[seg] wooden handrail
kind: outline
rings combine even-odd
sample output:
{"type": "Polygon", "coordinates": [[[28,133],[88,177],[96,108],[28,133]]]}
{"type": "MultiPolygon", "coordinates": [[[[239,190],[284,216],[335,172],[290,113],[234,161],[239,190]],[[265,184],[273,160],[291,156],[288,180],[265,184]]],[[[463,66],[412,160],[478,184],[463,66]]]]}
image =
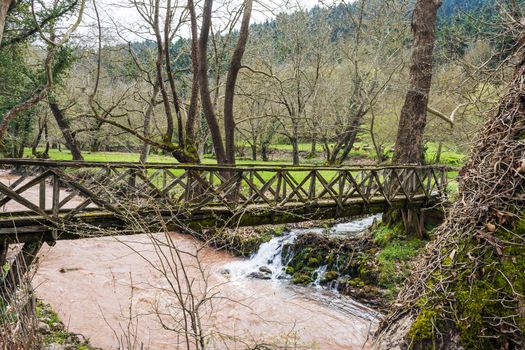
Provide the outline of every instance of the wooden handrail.
{"type": "Polygon", "coordinates": [[[456,171],[460,169],[446,165],[415,165],[411,164],[379,165],[365,165],[355,164],[336,166],[338,167],[330,166],[302,165],[296,166],[292,165],[262,164],[223,165],[211,164],[194,164],[172,163],[151,163],[129,162],[106,162],[55,160],[27,159],[5,158],[0,160],[0,167],[5,166],[32,166],[56,168],[100,168],[104,167],[115,168],[144,169],[181,169],[204,170],[246,171],[248,170],[271,171],[287,170],[288,171],[306,171],[310,170],[329,171],[354,171],[392,169],[434,169],[442,171],[456,171]]]}

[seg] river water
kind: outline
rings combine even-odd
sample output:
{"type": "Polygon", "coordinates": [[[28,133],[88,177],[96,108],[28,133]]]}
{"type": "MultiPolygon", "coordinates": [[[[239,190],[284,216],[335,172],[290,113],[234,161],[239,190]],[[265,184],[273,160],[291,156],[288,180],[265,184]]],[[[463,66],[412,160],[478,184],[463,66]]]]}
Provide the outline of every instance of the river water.
{"type": "MultiPolygon", "coordinates": [[[[241,344],[276,344],[291,349],[366,349],[370,332],[374,330],[378,320],[374,311],[336,292],[319,288],[293,286],[278,273],[284,262],[279,261],[282,244],[273,241],[263,245],[257,254],[250,259],[236,258],[227,253],[200,246],[200,242],[186,235],[171,233],[167,238],[162,235],[142,235],[70,241],[59,241],[53,248],[45,246],[40,255],[39,268],[34,280],[38,296],[52,305],[70,331],[82,334],[91,340],[93,345],[106,349],[114,349],[131,338],[151,349],[171,349],[182,348],[181,332],[162,329],[157,311],[169,314],[160,316],[165,322],[173,324],[181,318],[180,304],[168,281],[176,279],[173,273],[167,273],[158,267],[166,263],[166,247],[159,248],[159,242],[169,241],[181,252],[196,295],[212,295],[212,304],[203,308],[201,318],[212,349],[242,349],[241,344]],[[263,264],[275,272],[269,280],[250,278],[250,273],[259,269],[263,264]],[[198,250],[200,269],[196,269],[197,259],[187,253],[195,254],[198,250]]],[[[294,233],[276,240],[293,239],[294,233]]]]}
{"type": "MultiPolygon", "coordinates": [[[[371,332],[376,328],[379,316],[376,312],[334,291],[315,286],[301,287],[291,285],[282,271],[287,262],[281,259],[281,250],[284,244],[291,241],[299,234],[317,229],[302,230],[298,229],[262,245],[257,253],[249,259],[237,258],[225,252],[209,248],[190,236],[177,233],[89,239],[70,241],[58,241],[54,247],[44,246],[39,255],[38,268],[33,280],[38,297],[50,304],[70,331],[84,335],[95,346],[105,349],[148,349],[186,349],[183,327],[179,327],[182,316],[181,305],[187,306],[200,300],[199,316],[208,349],[244,349],[255,344],[272,344],[284,349],[368,349],[371,332]],[[249,276],[264,266],[269,273],[269,279],[257,279],[249,276]],[[183,290],[177,293],[177,280],[183,290]]],[[[371,224],[373,218],[337,225],[330,231],[334,234],[358,232],[371,224]]],[[[0,181],[7,183],[14,181],[13,177],[1,173],[0,181]]],[[[12,211],[11,204],[1,209],[12,211]]]]}

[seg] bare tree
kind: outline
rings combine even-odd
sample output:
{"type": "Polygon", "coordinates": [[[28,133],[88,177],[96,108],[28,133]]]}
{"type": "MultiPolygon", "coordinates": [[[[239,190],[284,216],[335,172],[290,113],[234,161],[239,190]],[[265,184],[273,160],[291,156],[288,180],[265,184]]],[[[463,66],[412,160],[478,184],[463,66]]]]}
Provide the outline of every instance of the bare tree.
{"type": "Polygon", "coordinates": [[[236,83],[242,60],[246,46],[253,3],[253,0],[246,0],[237,45],[235,49],[230,64],[225,89],[224,114],[224,119],[225,141],[227,162],[230,164],[235,164],[235,124],[233,110],[236,83]]]}
{"type": "Polygon", "coordinates": [[[226,88],[226,95],[224,107],[224,129],[226,137],[225,144],[223,142],[221,132],[216,113],[214,104],[211,98],[209,81],[208,80],[208,61],[207,54],[208,44],[212,23],[212,12],[213,0],[204,0],[203,16],[199,41],[199,83],[203,110],[211,135],[216,156],[218,163],[235,163],[235,156],[234,152],[235,148],[235,123],[233,117],[233,105],[235,85],[248,38],[249,26],[253,4],[253,0],[245,0],[243,6],[243,15],[236,48],[230,62],[226,88]]]}
{"type": "Polygon", "coordinates": [[[421,163],[423,155],[423,140],[426,123],[427,109],[432,77],[432,63],[435,38],[435,31],[437,12],[441,4],[441,0],[417,0],[413,12],[412,28],[414,36],[412,50],[412,60],[410,70],[409,86],[401,113],[395,149],[394,161],[398,163],[421,163]]]}
{"type": "Polygon", "coordinates": [[[404,63],[400,48],[405,32],[404,28],[405,4],[401,2],[392,3],[383,1],[359,1],[356,6],[346,6],[344,19],[351,23],[352,32],[341,43],[341,54],[344,60],[347,71],[348,89],[344,98],[346,105],[341,107],[343,116],[338,119],[333,127],[335,132],[334,145],[327,159],[328,164],[340,164],[347,160],[356,142],[359,133],[366,130],[361,128],[366,115],[376,106],[380,98],[392,84],[391,80],[395,74],[399,72],[404,63]]]}

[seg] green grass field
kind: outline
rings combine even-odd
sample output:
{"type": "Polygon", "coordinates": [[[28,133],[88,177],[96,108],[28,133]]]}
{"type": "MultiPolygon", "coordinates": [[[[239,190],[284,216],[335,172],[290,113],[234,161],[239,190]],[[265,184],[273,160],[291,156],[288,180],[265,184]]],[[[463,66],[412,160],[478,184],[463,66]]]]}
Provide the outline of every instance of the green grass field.
{"type": "MultiPolygon", "coordinates": [[[[121,152],[89,152],[85,151],[81,153],[86,161],[101,162],[138,162],[140,157],[139,153],[121,152]]],[[[49,149],[49,157],[54,160],[71,160],[72,158],[70,151],[66,150],[59,151],[56,149],[49,149]]],[[[164,163],[168,164],[177,162],[172,156],[166,155],[159,155],[151,154],[148,159],[148,162],[153,163],[164,163]]],[[[237,164],[249,164],[282,165],[286,165],[291,164],[291,161],[269,161],[269,162],[245,160],[237,160],[237,164]]],[[[205,156],[202,160],[202,164],[216,164],[216,160],[205,156]]],[[[31,157],[31,153],[30,150],[26,150],[25,155],[27,157],[31,157]]]]}
{"type": "MultiPolygon", "coordinates": [[[[92,152],[84,151],[83,155],[86,161],[107,162],[138,162],[139,158],[139,153],[121,152],[92,152]]],[[[465,160],[465,155],[454,151],[444,149],[441,154],[441,164],[453,166],[461,166],[465,160]]],[[[363,145],[366,143],[356,143],[356,149],[350,153],[350,164],[352,158],[359,159],[365,158],[374,159],[376,158],[375,152],[371,149],[365,150],[363,145]]],[[[284,158],[267,162],[259,161],[254,161],[244,158],[236,160],[239,165],[247,164],[291,165],[291,154],[289,158],[285,155],[279,155],[284,158]]],[[[71,153],[65,149],[61,151],[54,149],[50,149],[49,154],[51,159],[58,160],[72,160],[71,153]]],[[[176,163],[175,159],[168,155],[159,155],[151,154],[147,162],[156,163],[176,163]]],[[[321,145],[317,145],[317,151],[320,157],[302,160],[302,164],[309,165],[323,165],[324,161],[322,154],[323,150],[321,145]]],[[[438,147],[437,143],[429,143],[426,144],[426,159],[432,161],[435,159],[438,147]]],[[[271,145],[271,149],[289,152],[292,152],[292,145],[286,144],[271,145]]],[[[216,160],[205,154],[202,160],[202,164],[216,164],[216,160]]],[[[309,152],[311,149],[311,144],[302,142],[299,146],[300,151],[309,152]]],[[[31,151],[26,148],[25,157],[31,157],[31,151]]]]}

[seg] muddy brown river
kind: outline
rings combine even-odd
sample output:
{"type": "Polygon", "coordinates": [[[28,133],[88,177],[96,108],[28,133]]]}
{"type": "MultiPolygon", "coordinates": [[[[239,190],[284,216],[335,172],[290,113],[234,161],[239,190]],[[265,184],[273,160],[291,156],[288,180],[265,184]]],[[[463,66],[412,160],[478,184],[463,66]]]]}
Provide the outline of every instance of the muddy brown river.
{"type": "MultiPolygon", "coordinates": [[[[205,247],[198,241],[187,235],[172,233],[167,236],[163,234],[97,238],[72,241],[58,241],[54,247],[44,246],[39,254],[38,269],[33,281],[38,297],[50,304],[70,331],[84,335],[94,346],[106,349],[140,349],[140,344],[146,349],[186,349],[184,318],[181,306],[188,307],[200,301],[199,316],[202,332],[210,349],[243,349],[256,344],[272,344],[288,349],[368,349],[370,335],[377,325],[376,313],[351,299],[331,291],[290,285],[287,280],[262,280],[225,273],[226,267],[246,261],[224,252],[205,247]]],[[[14,178],[0,173],[0,182],[9,183],[14,178]]],[[[2,210],[12,209],[8,206],[2,210]]]]}
{"type": "MultiPolygon", "coordinates": [[[[155,245],[146,234],[132,237],[109,238],[58,242],[55,247],[45,247],[40,254],[40,265],[34,280],[38,296],[52,305],[70,331],[82,334],[91,340],[93,345],[107,349],[117,348],[121,339],[127,336],[136,339],[150,349],[174,349],[181,340],[180,333],[163,329],[156,313],[157,309],[176,314],[178,310],[176,298],[169,285],[168,276],[154,267],[161,260],[155,252],[155,245]],[[133,291],[133,306],[130,317],[130,302],[133,291]]],[[[202,317],[213,348],[234,348],[231,343],[237,343],[239,350],[242,344],[271,343],[287,345],[291,348],[322,349],[365,349],[369,331],[374,328],[375,322],[358,315],[354,315],[343,307],[329,304],[330,300],[340,297],[327,290],[323,298],[319,298],[314,291],[307,287],[291,287],[288,283],[244,278],[232,280],[229,276],[221,274],[223,266],[237,259],[226,253],[204,248],[200,255],[209,289],[213,295],[213,309],[207,307],[202,317]]],[[[198,242],[187,236],[171,234],[173,241],[181,251],[195,251],[198,242]]],[[[197,293],[201,293],[202,276],[191,268],[190,273],[195,273],[197,293]]],[[[192,257],[185,257],[190,267],[196,263],[192,257]]]]}

